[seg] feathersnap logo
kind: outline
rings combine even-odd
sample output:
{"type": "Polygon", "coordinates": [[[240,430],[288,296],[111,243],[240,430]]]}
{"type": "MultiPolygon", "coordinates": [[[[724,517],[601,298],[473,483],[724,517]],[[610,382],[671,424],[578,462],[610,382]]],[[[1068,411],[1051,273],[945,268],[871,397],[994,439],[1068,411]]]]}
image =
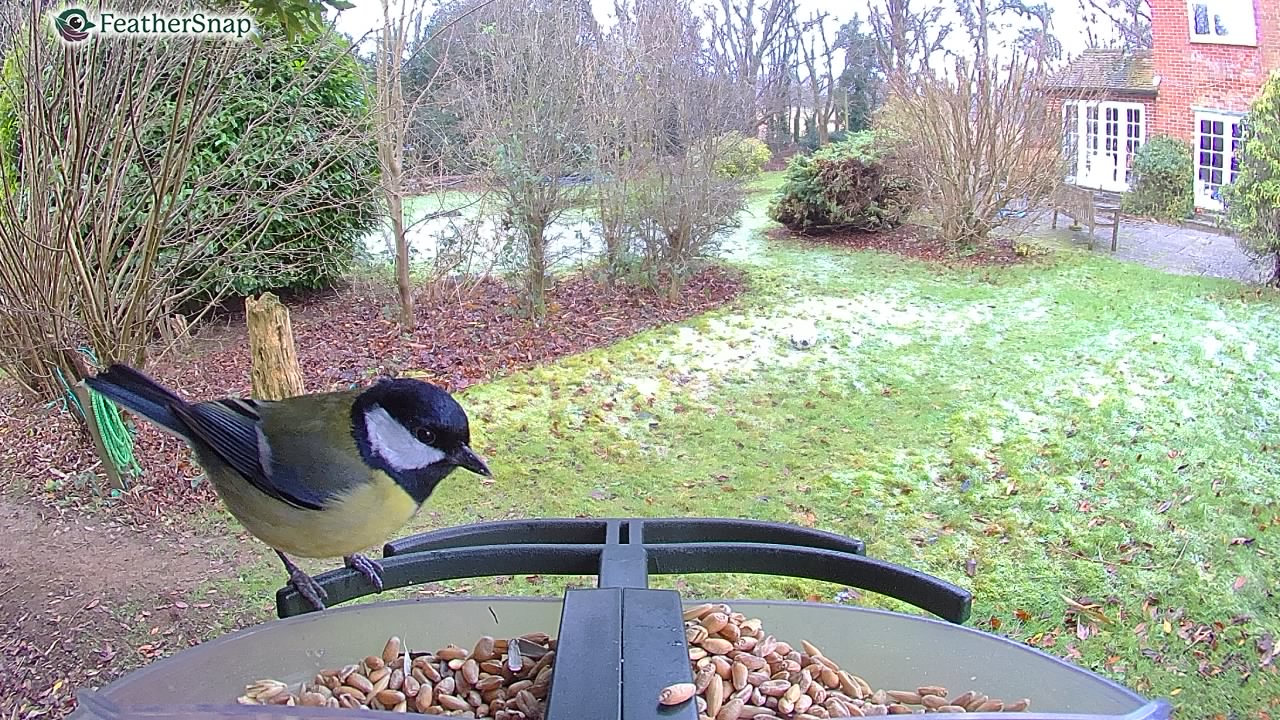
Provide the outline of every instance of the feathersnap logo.
{"type": "Polygon", "coordinates": [[[219,16],[196,12],[187,15],[169,16],[154,12],[138,15],[128,15],[105,10],[99,11],[93,20],[84,9],[72,7],[62,11],[52,18],[57,33],[65,42],[75,44],[83,43],[90,38],[90,30],[96,30],[95,34],[101,36],[146,37],[173,35],[231,39],[242,40],[255,31],[253,19],[246,15],[236,16],[219,16]]]}
{"type": "Polygon", "coordinates": [[[77,43],[86,40],[89,36],[87,30],[96,27],[88,18],[84,10],[77,8],[70,8],[58,14],[54,19],[56,30],[61,38],[68,42],[77,43]]]}

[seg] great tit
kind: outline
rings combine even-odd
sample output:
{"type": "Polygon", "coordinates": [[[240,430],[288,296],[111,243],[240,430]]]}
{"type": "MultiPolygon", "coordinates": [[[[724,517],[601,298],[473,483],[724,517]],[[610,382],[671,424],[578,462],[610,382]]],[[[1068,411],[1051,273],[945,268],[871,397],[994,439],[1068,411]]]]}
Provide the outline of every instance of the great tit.
{"type": "Polygon", "coordinates": [[[290,584],[317,609],[324,609],[325,591],[285,555],[318,558],[343,556],[346,566],[357,570],[382,590],[381,565],[358,552],[382,542],[411,519],[440,482],[458,466],[483,476],[492,476],[487,464],[470,447],[469,423],[465,411],[447,391],[429,383],[409,378],[383,379],[366,388],[304,395],[277,401],[229,398],[190,404],[139,371],[123,365],[113,365],[85,382],[94,390],[187,442],[219,497],[246,529],[277,552],[288,573],[290,584]]]}

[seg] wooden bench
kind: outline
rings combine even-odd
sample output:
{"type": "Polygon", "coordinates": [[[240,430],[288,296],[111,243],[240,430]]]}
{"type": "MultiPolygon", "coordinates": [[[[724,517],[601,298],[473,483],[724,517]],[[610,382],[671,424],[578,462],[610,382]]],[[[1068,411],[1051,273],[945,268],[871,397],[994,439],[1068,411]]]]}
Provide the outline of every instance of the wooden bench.
{"type": "Polygon", "coordinates": [[[1059,214],[1067,215],[1074,222],[1070,229],[1080,229],[1082,225],[1088,226],[1089,249],[1093,251],[1095,240],[1095,228],[1099,226],[1111,228],[1111,251],[1115,253],[1118,243],[1118,231],[1122,215],[1119,205],[1114,203],[1100,203],[1095,200],[1093,191],[1070,184],[1060,184],[1050,195],[1049,201],[1053,211],[1052,228],[1056,230],[1059,214]]]}

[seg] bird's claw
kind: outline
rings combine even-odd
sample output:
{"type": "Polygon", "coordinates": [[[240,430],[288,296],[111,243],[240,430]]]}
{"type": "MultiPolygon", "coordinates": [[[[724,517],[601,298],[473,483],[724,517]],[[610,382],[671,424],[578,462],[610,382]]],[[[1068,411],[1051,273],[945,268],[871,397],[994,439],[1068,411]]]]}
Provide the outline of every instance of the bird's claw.
{"type": "Polygon", "coordinates": [[[346,567],[353,569],[360,573],[371,582],[379,593],[384,589],[382,577],[383,567],[379,562],[359,554],[344,557],[344,562],[346,567]]]}
{"type": "Polygon", "coordinates": [[[297,567],[290,571],[289,584],[318,611],[326,609],[324,601],[327,600],[327,593],[322,586],[310,576],[297,567]]]}

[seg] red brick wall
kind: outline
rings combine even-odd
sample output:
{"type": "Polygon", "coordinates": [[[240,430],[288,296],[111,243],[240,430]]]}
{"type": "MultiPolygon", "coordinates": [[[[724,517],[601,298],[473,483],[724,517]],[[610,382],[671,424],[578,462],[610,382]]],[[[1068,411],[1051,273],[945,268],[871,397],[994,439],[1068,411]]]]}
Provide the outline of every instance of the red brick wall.
{"type": "Polygon", "coordinates": [[[1194,119],[1192,106],[1229,111],[1245,111],[1271,72],[1280,68],[1280,0],[1254,0],[1257,29],[1257,47],[1251,47],[1193,43],[1189,39],[1188,0],[1150,0],[1153,31],[1153,60],[1155,73],[1160,79],[1157,102],[1147,133],[1171,135],[1190,142],[1194,136],[1194,119]]]}

